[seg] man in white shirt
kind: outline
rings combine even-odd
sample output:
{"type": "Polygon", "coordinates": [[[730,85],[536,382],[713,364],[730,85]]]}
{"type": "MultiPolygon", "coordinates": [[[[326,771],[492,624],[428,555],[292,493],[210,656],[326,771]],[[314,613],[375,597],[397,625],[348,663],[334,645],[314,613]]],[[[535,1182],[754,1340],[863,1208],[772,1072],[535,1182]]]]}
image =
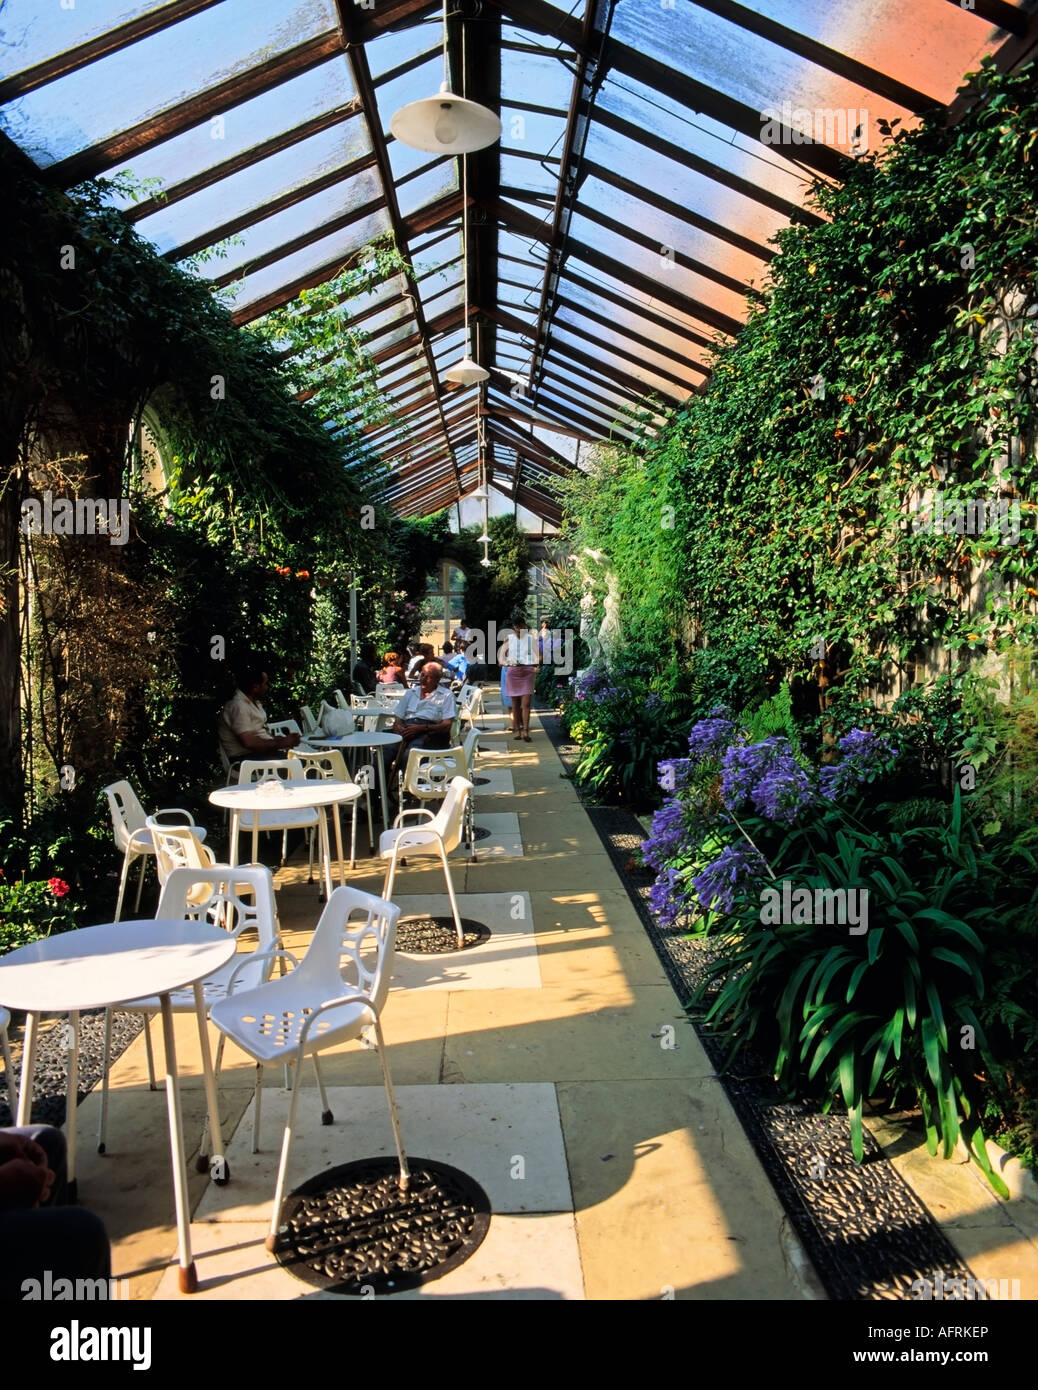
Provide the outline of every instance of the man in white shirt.
{"type": "Polygon", "coordinates": [[[449,687],[440,683],[444,675],[444,666],[437,660],[427,660],[420,670],[418,689],[410,689],[402,696],[397,708],[392,731],[402,738],[392,765],[393,771],[405,767],[408,752],[411,747],[444,748],[449,747],[449,733],[456,709],[455,698],[449,687]]]}
{"type": "Polygon", "coordinates": [[[232,698],[224,707],[219,718],[218,731],[221,744],[228,758],[232,762],[248,756],[285,751],[298,745],[301,740],[299,734],[272,735],[267,728],[267,716],[260,702],[270,686],[268,675],[261,667],[253,666],[238,672],[239,687],[232,698]]]}

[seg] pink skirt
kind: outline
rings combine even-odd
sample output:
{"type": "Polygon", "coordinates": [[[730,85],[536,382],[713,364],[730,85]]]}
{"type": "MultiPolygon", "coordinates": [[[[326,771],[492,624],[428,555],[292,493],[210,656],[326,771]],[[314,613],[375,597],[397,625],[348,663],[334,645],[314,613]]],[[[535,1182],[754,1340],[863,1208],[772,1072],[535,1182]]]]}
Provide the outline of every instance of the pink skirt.
{"type": "Polygon", "coordinates": [[[537,668],[532,665],[514,665],[505,668],[506,689],[505,693],[508,699],[533,694],[537,668]]]}

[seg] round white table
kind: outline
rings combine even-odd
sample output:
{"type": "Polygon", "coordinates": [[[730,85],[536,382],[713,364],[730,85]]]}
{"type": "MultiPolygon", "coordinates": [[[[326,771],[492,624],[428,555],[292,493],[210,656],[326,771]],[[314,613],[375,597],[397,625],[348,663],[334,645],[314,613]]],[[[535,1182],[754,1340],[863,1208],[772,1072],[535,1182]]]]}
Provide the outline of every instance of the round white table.
{"type": "Polygon", "coordinates": [[[192,1294],[198,1285],[191,1251],[187,1183],[170,991],[193,985],[213,1149],[212,1174],[226,1174],[220,1118],[206,1023],[206,1012],[200,980],[227,963],[236,952],[236,939],[224,930],[189,920],[143,919],[83,928],[28,944],[7,954],[0,963],[0,997],[7,1006],[28,1012],[17,1116],[18,1125],[29,1124],[40,1014],[68,1012],[70,1019],[66,1120],[69,1182],[75,1182],[76,1099],[78,1088],[78,1025],[81,1010],[106,1008],[137,998],[159,996],[161,1006],[174,1192],[179,1244],[179,1291],[192,1294]]]}
{"type": "Polygon", "coordinates": [[[232,815],[229,860],[231,866],[237,865],[240,822],[243,816],[252,813],[252,862],[258,862],[258,834],[263,827],[260,816],[263,811],[299,811],[313,808],[318,814],[321,852],[326,894],[329,898],[333,890],[331,875],[329,839],[325,811],[328,806],[333,808],[340,884],[345,885],[345,878],[339,806],[362,796],[362,788],[355,784],[331,779],[310,778],[295,780],[272,778],[265,781],[218,788],[209,794],[209,799],[214,805],[231,810],[232,815]]]}
{"type": "MultiPolygon", "coordinates": [[[[365,732],[359,731],[352,734],[332,737],[309,736],[306,741],[315,748],[336,748],[345,750],[360,749],[378,749],[402,742],[402,735],[388,732],[365,732]]],[[[387,793],[384,761],[380,753],[376,758],[379,779],[384,829],[388,829],[388,816],[387,793]]]]}

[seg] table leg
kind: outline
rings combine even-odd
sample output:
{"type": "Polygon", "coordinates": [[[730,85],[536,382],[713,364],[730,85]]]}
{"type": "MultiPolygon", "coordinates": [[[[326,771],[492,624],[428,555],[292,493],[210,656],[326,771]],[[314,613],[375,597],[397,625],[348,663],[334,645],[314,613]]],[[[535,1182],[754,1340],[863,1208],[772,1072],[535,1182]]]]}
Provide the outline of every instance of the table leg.
{"type": "Polygon", "coordinates": [[[319,807],[319,839],[321,850],[324,877],[326,900],[330,898],[333,891],[330,860],[330,848],[326,809],[325,807],[319,807]]]}
{"type": "Polygon", "coordinates": [[[376,748],[378,770],[383,817],[383,824],[384,830],[388,830],[387,789],[385,771],[385,760],[381,755],[381,750],[376,748]]]}
{"type": "Polygon", "coordinates": [[[210,1152],[209,1171],[215,1182],[225,1183],[229,1176],[224,1155],[218,1096],[213,1067],[207,1023],[207,1013],[202,984],[198,981],[193,985],[209,1121],[210,1152]]]}
{"type": "Polygon", "coordinates": [[[69,1194],[69,1200],[74,1201],[76,1197],[76,1179],[75,1175],[77,1124],[79,1026],[80,1015],[78,1011],[72,1011],[69,1016],[67,1042],[66,1131],[67,1161],[67,1171],[69,1194]]]}
{"type": "Polygon", "coordinates": [[[34,1084],[34,1073],[37,1047],[39,1018],[38,1014],[30,1012],[27,1017],[24,1039],[17,1108],[16,1124],[21,1127],[29,1125],[34,1084]]]}
{"type": "Polygon", "coordinates": [[[191,1249],[186,1166],[183,1148],[182,1124],[172,1011],[169,995],[164,993],[160,997],[163,1031],[170,1138],[179,1253],[179,1291],[186,1294],[197,1292],[197,1275],[191,1249]]]}
{"type": "Polygon", "coordinates": [[[345,886],[346,879],[344,865],[340,810],[340,803],[333,803],[333,812],[339,869],[339,878],[340,886],[345,886]]]}
{"type": "Polygon", "coordinates": [[[230,842],[229,847],[229,866],[238,866],[239,835],[240,825],[240,813],[232,808],[231,815],[230,842]]]}

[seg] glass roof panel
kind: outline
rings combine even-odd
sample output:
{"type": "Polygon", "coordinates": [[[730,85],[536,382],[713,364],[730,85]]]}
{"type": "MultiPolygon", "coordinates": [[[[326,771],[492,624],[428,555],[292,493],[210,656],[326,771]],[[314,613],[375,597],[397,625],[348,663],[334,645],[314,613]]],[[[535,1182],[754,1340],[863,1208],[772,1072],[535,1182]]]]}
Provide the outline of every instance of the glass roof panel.
{"type": "Polygon", "coordinates": [[[125,22],[152,11],[159,11],[164,7],[155,0],[95,0],[77,7],[63,8],[54,3],[42,11],[38,0],[6,0],[4,7],[4,38],[0,53],[0,77],[21,72],[96,37],[125,22]]]}
{"type": "Polygon", "coordinates": [[[429,22],[420,22],[392,32],[386,32],[365,44],[365,51],[373,81],[377,86],[383,75],[425,52],[437,52],[441,41],[440,16],[438,11],[429,22]]]}
{"type": "MultiPolygon", "coordinates": [[[[231,244],[226,258],[212,262],[206,269],[213,279],[270,252],[300,236],[317,229],[325,222],[378,198],[382,189],[375,169],[367,169],[356,175],[346,183],[333,186],[245,229],[231,244]]],[[[351,246],[361,244],[351,240],[351,246]]]]}
{"type": "Polygon", "coordinates": [[[406,218],[457,189],[457,176],[455,160],[441,162],[426,172],[398,187],[398,203],[402,217],[406,218]]]}
{"type": "Polygon", "coordinates": [[[533,151],[540,155],[554,154],[560,155],[566,127],[566,113],[563,109],[557,117],[502,105],[501,113],[502,127],[501,150],[517,149],[533,151]]]}
{"type": "Polygon", "coordinates": [[[943,0],[912,0],[911,23],[905,23],[905,8],[901,0],[857,0],[854,6],[835,6],[831,0],[798,0],[792,13],[788,0],[742,0],[750,9],[855,58],[940,101],[949,102],[964,73],[977,67],[980,58],[990,47],[990,27],[978,21],[969,4],[952,7],[943,0]]]}
{"type": "Polygon", "coordinates": [[[558,166],[543,166],[538,160],[518,158],[502,151],[500,162],[501,174],[501,183],[543,194],[555,199],[558,185],[558,166]]]}
{"type": "Polygon", "coordinates": [[[411,256],[416,275],[420,278],[439,267],[458,260],[461,255],[461,236],[459,231],[441,241],[427,251],[414,251],[411,256]]]}
{"type": "MultiPolygon", "coordinates": [[[[568,108],[573,84],[573,73],[555,56],[503,50],[501,57],[501,104],[506,107],[509,100],[530,101],[532,93],[537,105],[559,108],[564,114],[568,108]]],[[[530,42],[527,34],[524,41],[530,42]]]]}
{"type": "Polygon", "coordinates": [[[592,321],[567,308],[560,308],[552,322],[560,328],[570,324],[586,338],[590,336],[595,341],[614,349],[621,349],[627,356],[620,360],[627,360],[634,355],[647,369],[662,368],[674,376],[687,381],[690,389],[701,379],[701,375],[686,366],[680,359],[676,360],[665,351],[654,352],[641,343],[632,343],[626,337],[622,328],[611,330],[598,321],[592,321]]]}
{"type": "Polygon", "coordinates": [[[344,231],[336,232],[252,274],[228,287],[233,292],[232,307],[247,309],[249,305],[318,269],[322,264],[339,262],[344,266],[355,250],[389,231],[389,220],[383,208],[376,213],[353,224],[344,231]]]}
{"type": "Polygon", "coordinates": [[[138,229],[163,252],[180,245],[237,216],[260,208],[278,197],[346,164],[362,153],[366,130],[362,119],[358,116],[227,177],[193,195],[158,210],[138,224],[138,229]]]}
{"type": "MultiPolygon", "coordinates": [[[[396,110],[409,103],[437,93],[442,79],[442,58],[439,51],[433,51],[428,60],[410,71],[390,80],[378,88],[377,101],[383,129],[388,136],[390,119],[396,110]]],[[[428,158],[428,152],[416,152],[424,159],[428,158]]]]}
{"type": "Polygon", "coordinates": [[[279,6],[257,6],[254,0],[222,0],[222,3],[43,86],[10,103],[4,112],[9,132],[35,156],[35,150],[46,150],[46,164],[63,159],[133,126],[316,35],[336,28],[336,15],[333,0],[299,0],[287,12],[279,6]]]}
{"type": "MultiPolygon", "coordinates": [[[[128,165],[138,179],[159,177],[167,188],[241,155],[256,146],[313,118],[355,99],[355,92],[346,60],[336,58],[227,110],[221,127],[215,127],[208,121],[133,156],[128,165]],[[222,138],[213,137],[222,128],[222,138]]],[[[351,157],[369,148],[365,124],[359,117],[341,126],[351,157]]]]}
{"type": "MultiPolygon", "coordinates": [[[[911,113],[894,101],[867,93],[862,87],[693,4],[658,12],[636,5],[620,5],[615,10],[611,35],[640,53],[651,56],[706,84],[710,89],[732,97],[755,112],[780,111],[784,102],[812,113],[843,113],[843,138],[835,142],[847,153],[859,111],[865,111],[865,123],[871,127],[879,116],[907,118],[911,113]],[[847,112],[855,113],[849,128],[847,112]]],[[[817,134],[815,138],[832,144],[834,139],[817,134]]]]}

